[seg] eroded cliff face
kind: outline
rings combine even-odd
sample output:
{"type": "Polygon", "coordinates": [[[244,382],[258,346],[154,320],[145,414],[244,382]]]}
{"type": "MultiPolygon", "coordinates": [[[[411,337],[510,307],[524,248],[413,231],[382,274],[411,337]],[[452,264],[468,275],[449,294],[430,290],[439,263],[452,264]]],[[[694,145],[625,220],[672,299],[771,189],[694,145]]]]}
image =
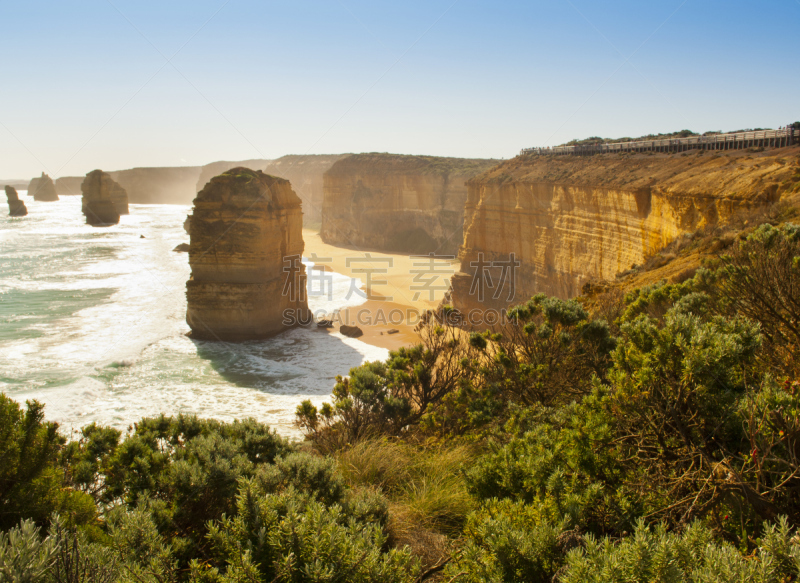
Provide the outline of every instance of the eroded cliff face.
{"type": "Polygon", "coordinates": [[[128,195],[129,202],[137,204],[191,204],[196,194],[195,186],[201,170],[197,167],[154,167],[150,168],[136,168],[125,170],[109,172],[111,178],[124,188],[128,195]]]}
{"type": "Polygon", "coordinates": [[[740,211],[773,203],[800,187],[800,147],[756,153],[741,152],[676,155],[612,154],[589,157],[517,157],[470,181],[460,271],[452,280],[451,301],[464,314],[471,310],[505,306],[521,302],[540,292],[564,298],[577,296],[588,280],[609,279],[639,263],[683,234],[711,224],[723,223],[740,211]],[[509,297],[512,272],[516,275],[513,297],[509,297]],[[478,297],[485,282],[494,283],[494,288],[484,287],[482,303],[478,297]],[[510,269],[512,259],[520,263],[516,269],[510,269]]]}
{"type": "Polygon", "coordinates": [[[304,226],[318,228],[321,222],[323,201],[323,175],[331,168],[333,164],[348,155],[288,155],[274,160],[256,159],[237,162],[215,162],[203,167],[197,184],[198,193],[211,178],[235,167],[242,167],[254,170],[260,170],[266,174],[290,180],[293,189],[302,201],[303,217],[304,226]]]}
{"type": "Polygon", "coordinates": [[[82,202],[82,210],[86,218],[87,225],[99,226],[117,224],[122,214],[128,214],[128,201],[126,191],[106,173],[100,170],[95,170],[87,174],[81,186],[83,195],[82,202]]]}
{"type": "Polygon", "coordinates": [[[85,177],[80,177],[60,177],[55,180],[55,188],[58,195],[82,195],[81,185],[85,177]]]}
{"type": "Polygon", "coordinates": [[[422,253],[455,254],[462,239],[465,201],[467,197],[466,181],[493,166],[496,161],[383,154],[360,154],[347,157],[335,163],[324,177],[324,194],[321,236],[326,243],[409,253],[422,253]]]}
{"type": "Polygon", "coordinates": [[[18,193],[14,187],[7,185],[4,188],[7,198],[9,209],[9,216],[14,217],[21,217],[27,215],[27,209],[23,201],[19,199],[18,193]]]}
{"type": "Polygon", "coordinates": [[[270,162],[262,168],[265,173],[284,178],[290,181],[294,190],[302,200],[304,226],[319,228],[322,220],[322,212],[324,201],[324,174],[336,163],[348,155],[288,155],[270,162]]]}
{"type": "Polygon", "coordinates": [[[43,172],[41,177],[32,179],[28,187],[28,195],[33,197],[37,201],[51,202],[60,200],[56,191],[55,186],[51,178],[43,172]]]}
{"type": "Polygon", "coordinates": [[[307,317],[306,278],[305,268],[300,260],[303,252],[301,200],[292,189],[289,181],[245,168],[232,169],[212,179],[197,195],[191,217],[189,260],[192,270],[191,278],[187,283],[187,321],[195,338],[214,340],[237,341],[266,338],[276,334],[307,317]]]}
{"type": "Polygon", "coordinates": [[[210,163],[201,167],[195,186],[195,193],[199,193],[208,183],[213,178],[234,168],[241,167],[253,170],[261,170],[271,161],[264,159],[252,159],[241,161],[219,161],[210,163]]]}

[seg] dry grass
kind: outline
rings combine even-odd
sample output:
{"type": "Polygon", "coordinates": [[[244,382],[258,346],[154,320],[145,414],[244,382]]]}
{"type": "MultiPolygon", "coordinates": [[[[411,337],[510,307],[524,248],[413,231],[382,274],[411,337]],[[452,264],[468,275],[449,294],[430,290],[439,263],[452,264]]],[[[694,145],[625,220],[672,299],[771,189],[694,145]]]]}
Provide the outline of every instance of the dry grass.
{"type": "Polygon", "coordinates": [[[379,489],[389,500],[389,531],[393,544],[399,547],[407,546],[419,557],[424,568],[429,568],[450,556],[452,539],[460,533],[468,514],[476,508],[475,500],[468,493],[462,471],[478,456],[475,448],[466,446],[416,446],[379,439],[361,442],[336,454],[340,471],[352,487],[371,487],[379,489]]]}

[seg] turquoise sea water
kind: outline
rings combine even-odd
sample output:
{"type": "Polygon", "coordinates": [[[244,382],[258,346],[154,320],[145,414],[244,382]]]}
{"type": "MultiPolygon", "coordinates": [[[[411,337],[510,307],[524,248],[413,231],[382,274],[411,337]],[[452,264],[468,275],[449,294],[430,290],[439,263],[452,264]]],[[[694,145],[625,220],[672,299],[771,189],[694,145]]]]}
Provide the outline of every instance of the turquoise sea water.
{"type": "MultiPolygon", "coordinates": [[[[114,227],[96,228],[84,224],[79,197],[62,197],[57,203],[36,202],[21,192],[30,213],[24,218],[0,217],[0,390],[21,402],[34,398],[45,403],[47,419],[59,421],[67,431],[95,421],[124,429],[142,416],[183,412],[227,420],[250,416],[269,423],[285,435],[298,435],[292,425],[296,405],[307,397],[318,403],[328,398],[336,376],[367,360],[385,359],[388,351],[314,328],[292,330],[268,341],[233,344],[192,340],[187,337],[185,283],[189,276],[188,255],[171,251],[177,244],[189,241],[182,224],[190,208],[182,205],[131,205],[131,214],[114,227]]],[[[357,295],[346,301],[351,279],[334,273],[333,298],[310,296],[310,308],[330,311],[362,301],[357,295]]]]}

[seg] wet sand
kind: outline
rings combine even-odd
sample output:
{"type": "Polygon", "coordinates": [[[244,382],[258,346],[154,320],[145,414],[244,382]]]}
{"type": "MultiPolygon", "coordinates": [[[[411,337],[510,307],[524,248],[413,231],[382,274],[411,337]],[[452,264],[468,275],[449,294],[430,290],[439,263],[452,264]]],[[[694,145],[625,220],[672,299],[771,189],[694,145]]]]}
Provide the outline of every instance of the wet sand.
{"type": "Polygon", "coordinates": [[[451,272],[458,271],[458,260],[436,262],[433,274],[430,270],[430,260],[412,256],[351,247],[329,245],[323,242],[316,231],[304,228],[305,256],[328,270],[359,279],[365,284],[361,290],[368,298],[364,304],[341,311],[335,318],[333,331],[338,331],[340,324],[357,325],[365,333],[359,339],[369,344],[392,350],[417,343],[419,338],[414,329],[421,315],[427,310],[436,308],[446,293],[451,272]],[[373,270],[371,277],[364,274],[365,270],[373,270]],[[389,330],[398,330],[393,334],[389,334],[389,330]]]}

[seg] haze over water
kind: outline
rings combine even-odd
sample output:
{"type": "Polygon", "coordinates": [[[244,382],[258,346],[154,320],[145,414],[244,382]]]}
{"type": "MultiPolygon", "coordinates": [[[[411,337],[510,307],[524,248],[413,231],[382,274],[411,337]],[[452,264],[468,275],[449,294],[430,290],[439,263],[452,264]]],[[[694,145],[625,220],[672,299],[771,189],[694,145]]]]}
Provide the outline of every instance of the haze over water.
{"type": "MultiPolygon", "coordinates": [[[[0,390],[19,401],[36,398],[46,404],[46,418],[59,422],[67,429],[76,429],[94,421],[124,429],[145,415],[188,413],[225,420],[252,417],[268,423],[285,435],[298,435],[292,425],[295,407],[306,397],[318,404],[328,399],[336,376],[365,361],[386,359],[389,351],[315,328],[295,329],[267,341],[235,344],[191,340],[187,337],[185,283],[189,276],[188,254],[171,251],[177,244],[189,241],[182,224],[191,207],[182,205],[130,205],[131,214],[122,217],[119,225],[97,229],[85,224],[78,195],[50,203],[36,202],[20,191],[30,213],[25,218],[0,218],[0,390]]],[[[351,278],[333,273],[333,297],[309,296],[310,309],[330,311],[363,301],[356,293],[347,301],[351,278]]]]}

